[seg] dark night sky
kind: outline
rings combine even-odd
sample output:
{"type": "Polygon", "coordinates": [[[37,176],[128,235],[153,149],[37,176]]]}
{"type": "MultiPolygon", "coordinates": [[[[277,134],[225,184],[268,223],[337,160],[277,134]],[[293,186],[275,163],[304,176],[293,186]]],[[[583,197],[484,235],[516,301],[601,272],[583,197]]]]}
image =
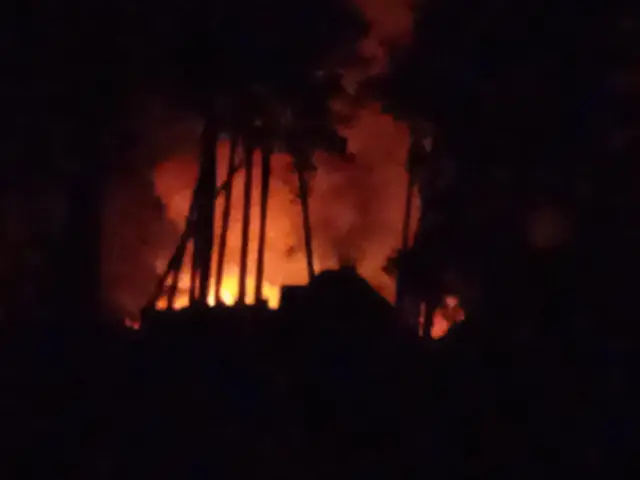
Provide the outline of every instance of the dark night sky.
{"type": "MultiPolygon", "coordinates": [[[[616,471],[638,452],[636,343],[638,219],[637,124],[639,16],[622,2],[562,0],[19,0],[0,5],[0,478],[13,478],[20,468],[30,478],[492,478],[499,471],[509,478],[538,478],[564,464],[575,474],[616,471]],[[291,289],[293,301],[278,312],[247,308],[151,312],[139,331],[128,330],[153,289],[180,234],[202,156],[202,125],[225,130],[217,152],[227,153],[229,131],[245,138],[278,129],[291,147],[316,149],[311,185],[313,245],[320,266],[355,263],[359,278],[349,269],[318,276],[320,288],[291,289]],[[446,292],[459,294],[467,318],[436,343],[416,335],[418,309],[435,307],[446,292]],[[422,203],[414,246],[399,252],[409,170],[417,171],[414,204],[422,203]],[[414,315],[390,306],[368,286],[390,298],[400,286],[414,315]],[[435,123],[434,152],[427,154],[418,133],[435,123]],[[337,132],[346,138],[347,153],[322,151],[337,132]],[[256,128],[255,119],[292,118],[292,122],[265,122],[256,128]],[[386,274],[385,262],[402,275],[386,274]]],[[[271,287],[289,283],[287,267],[307,282],[304,253],[301,230],[300,189],[290,150],[273,155],[268,226],[275,259],[297,256],[301,268],[276,261],[271,287]]],[[[200,229],[211,234],[208,210],[200,229]]],[[[207,265],[206,244],[199,265],[207,265]]],[[[238,240],[228,250],[249,245],[238,240]]],[[[235,219],[248,218],[239,207],[235,219]]]]}
{"type": "Polygon", "coordinates": [[[73,205],[87,204],[85,208],[69,213],[78,226],[66,230],[73,240],[68,254],[91,242],[81,218],[95,216],[96,207],[84,200],[105,177],[105,167],[117,170],[126,150],[139,141],[125,130],[133,106],[143,97],[165,97],[183,110],[207,109],[214,97],[240,102],[256,83],[284,102],[309,103],[311,78],[322,64],[361,78],[383,70],[385,87],[367,96],[381,99],[386,111],[403,120],[417,117],[436,118],[449,148],[473,172],[495,164],[526,178],[533,185],[515,190],[536,192],[539,177],[546,193],[566,195],[566,179],[575,178],[575,172],[600,168],[614,119],[608,104],[606,81],[611,65],[613,9],[597,10],[577,2],[472,2],[463,0],[417,3],[374,0],[356,2],[359,8],[339,1],[316,0],[312,1],[157,2],[140,0],[108,2],[23,2],[2,16],[2,176],[5,205],[25,196],[42,197],[52,179],[70,193],[73,205]],[[367,62],[357,56],[358,52],[371,54],[367,62]]]}

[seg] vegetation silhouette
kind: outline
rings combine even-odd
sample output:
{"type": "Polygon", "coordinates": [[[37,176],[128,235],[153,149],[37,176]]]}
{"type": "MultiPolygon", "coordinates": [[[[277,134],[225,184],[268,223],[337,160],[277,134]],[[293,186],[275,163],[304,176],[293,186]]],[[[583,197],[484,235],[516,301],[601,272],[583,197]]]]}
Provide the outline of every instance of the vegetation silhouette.
{"type": "Polygon", "coordinates": [[[47,240],[41,274],[27,283],[37,293],[27,295],[17,287],[8,295],[0,340],[1,474],[69,478],[224,477],[311,478],[507,476],[536,479],[562,463],[576,474],[606,470],[636,448],[637,407],[630,401],[633,304],[634,196],[627,164],[633,142],[626,126],[608,124],[628,95],[611,107],[606,86],[614,66],[610,58],[623,25],[608,9],[598,16],[574,14],[569,2],[523,5],[457,0],[430,3],[417,13],[414,44],[392,58],[388,76],[372,87],[394,116],[412,121],[416,149],[424,138],[417,125],[432,121],[454,174],[436,196],[431,183],[440,173],[412,178],[413,172],[439,165],[409,160],[409,187],[416,183],[423,203],[417,238],[411,249],[404,240],[400,268],[410,291],[435,299],[444,289],[458,289],[468,315],[441,340],[426,342],[352,268],[315,272],[308,201],[313,150],[343,151],[327,101],[341,88],[339,67],[354,54],[364,26],[356,11],[339,1],[121,2],[25,8],[6,30],[9,48],[2,92],[8,126],[1,141],[10,161],[2,165],[3,188],[60,179],[68,201],[67,219],[60,228],[61,240],[47,240]],[[190,235],[197,237],[192,306],[179,312],[152,312],[139,331],[127,329],[101,312],[99,276],[100,216],[105,185],[127,143],[122,131],[130,100],[149,91],[203,117],[202,161],[193,214],[167,272],[179,270],[190,235]],[[264,232],[267,217],[270,153],[281,149],[292,153],[299,180],[309,285],[284,289],[281,309],[204,307],[213,242],[223,251],[229,220],[231,180],[238,156],[250,160],[255,148],[262,152],[260,231],[264,232]],[[232,139],[228,179],[216,180],[215,141],[223,132],[232,139]],[[224,191],[221,239],[213,238],[213,200],[224,191]],[[559,219],[569,233],[548,236],[538,218],[559,219]],[[622,148],[610,149],[610,138],[624,129],[622,148]]]}

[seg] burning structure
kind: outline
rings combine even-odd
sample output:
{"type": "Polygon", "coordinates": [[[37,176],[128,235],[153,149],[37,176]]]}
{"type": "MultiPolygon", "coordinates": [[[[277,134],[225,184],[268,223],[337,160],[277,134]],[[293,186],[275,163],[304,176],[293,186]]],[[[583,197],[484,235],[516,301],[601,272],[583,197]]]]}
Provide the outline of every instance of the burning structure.
{"type": "MultiPolygon", "coordinates": [[[[327,152],[320,146],[312,155],[317,168],[304,174],[309,181],[309,218],[312,236],[313,269],[317,271],[335,269],[348,260],[379,293],[393,303],[395,295],[395,279],[381,269],[400,244],[406,182],[405,167],[408,133],[404,125],[381,113],[378,105],[368,105],[357,113],[353,123],[338,127],[340,135],[346,139],[348,158],[327,152]]],[[[169,261],[187,228],[187,219],[194,189],[198,179],[201,123],[191,116],[176,116],[174,110],[159,107],[148,120],[140,121],[144,131],[128,165],[151,165],[124,174],[110,189],[105,219],[104,256],[105,287],[109,303],[125,315],[132,315],[160,291],[157,308],[166,308],[169,280],[160,289],[156,277],[166,272],[169,261]],[[151,177],[147,187],[143,177],[151,177]],[[146,201],[142,189],[149,191],[146,201]]],[[[278,306],[283,285],[305,285],[309,279],[301,209],[299,181],[293,158],[279,145],[272,154],[264,260],[263,298],[273,308],[278,306]]],[[[215,240],[211,263],[209,304],[215,302],[215,287],[224,218],[229,215],[221,291],[222,303],[234,303],[238,296],[245,192],[244,143],[239,141],[234,160],[237,167],[231,181],[226,183],[232,141],[225,133],[217,141],[217,176],[220,186],[230,185],[229,191],[224,189],[216,197],[215,240]],[[230,212],[225,214],[226,195],[231,198],[230,212]]],[[[246,304],[254,304],[260,218],[260,152],[258,148],[253,157],[246,287],[246,304]]],[[[194,245],[191,238],[186,245],[174,301],[177,309],[188,305],[190,273],[194,245]]],[[[417,218],[413,215],[409,234],[415,230],[417,218]]],[[[413,196],[414,213],[418,207],[417,198],[413,196]]]]}
{"type": "MultiPolygon", "coordinates": [[[[223,304],[265,304],[272,308],[278,307],[279,293],[276,287],[265,282],[265,255],[272,156],[277,147],[273,145],[273,138],[263,125],[267,119],[257,118],[243,142],[236,136],[231,136],[225,182],[218,184],[218,166],[217,161],[218,135],[210,121],[205,124],[201,137],[201,160],[198,178],[189,208],[184,231],[163,275],[152,300],[153,305],[160,309],[172,309],[197,304],[213,306],[223,304]],[[229,234],[233,196],[234,176],[242,168],[244,174],[239,267],[229,275],[225,276],[225,257],[229,234]],[[258,152],[260,161],[260,199],[258,237],[256,242],[251,242],[250,236],[254,167],[258,152]],[[216,222],[217,198],[224,192],[224,204],[217,240],[216,222]],[[257,246],[254,274],[249,273],[249,246],[257,246]],[[219,246],[216,251],[215,272],[212,266],[215,242],[219,246]],[[190,256],[192,263],[184,270],[185,259],[190,256]]],[[[310,151],[294,142],[290,146],[296,154],[293,164],[298,182],[298,196],[300,201],[308,279],[312,279],[315,274],[311,237],[311,226],[309,212],[309,188],[307,174],[312,167],[310,151]]],[[[346,154],[346,144],[340,136],[330,134],[323,140],[325,145],[335,146],[335,154],[346,154]]]]}
{"type": "MultiPolygon", "coordinates": [[[[187,150],[199,142],[198,152],[161,151],[153,173],[155,193],[164,205],[166,216],[181,233],[174,247],[156,249],[156,258],[151,262],[154,273],[162,275],[154,291],[127,301],[129,313],[143,305],[139,297],[151,298],[146,307],[179,309],[191,304],[207,305],[264,303],[273,308],[278,306],[281,286],[307,284],[317,270],[335,269],[346,261],[357,265],[358,271],[372,286],[392,303],[396,296],[396,278],[382,270],[387,258],[400,247],[406,250],[417,224],[416,178],[411,176],[407,190],[406,158],[410,143],[409,125],[381,112],[380,104],[370,101],[347,107],[348,122],[336,121],[336,104],[341,102],[330,87],[332,66],[317,75],[315,64],[311,85],[319,94],[318,102],[304,93],[303,105],[296,106],[301,94],[293,81],[309,84],[308,71],[293,72],[304,76],[287,83],[290,92],[274,92],[270,83],[259,83],[263,72],[253,72],[262,91],[249,85],[220,83],[208,73],[199,77],[205,92],[197,101],[206,125],[199,125],[187,150]],[[356,161],[349,163],[339,160],[347,150],[356,161]],[[195,157],[200,157],[200,170],[197,174],[195,157]],[[335,130],[346,140],[337,140],[335,130]],[[313,160],[319,169],[309,168],[313,160]],[[333,143],[339,148],[326,148],[333,143]]],[[[410,36],[411,21],[402,21],[397,29],[379,24],[390,17],[378,15],[366,1],[363,6],[373,27],[368,38],[361,44],[359,54],[371,61],[365,67],[349,66],[340,82],[347,90],[369,76],[385,70],[386,47],[410,36]]],[[[403,1],[399,18],[410,19],[408,3],[403,1]]]]}
{"type": "MultiPolygon", "coordinates": [[[[335,248],[333,264],[321,260],[326,257],[322,241],[312,244],[312,217],[310,209],[309,171],[302,170],[311,164],[293,160],[279,147],[275,148],[234,138],[209,138],[205,128],[200,138],[200,165],[191,200],[183,188],[176,194],[176,172],[180,172],[179,160],[156,170],[156,187],[166,203],[168,215],[178,220],[184,214],[183,230],[177,245],[167,263],[156,262],[163,270],[153,295],[146,308],[163,311],[180,310],[189,306],[257,306],[275,309],[280,305],[281,289],[286,285],[300,285],[310,283],[309,292],[325,291],[328,279],[359,278],[354,282],[347,282],[350,286],[367,282],[355,273],[359,255],[347,249],[347,242],[335,248]],[[295,240],[296,234],[289,231],[296,223],[303,240],[302,246],[288,245],[285,259],[278,255],[285,241],[295,240]],[[315,279],[319,256],[322,270],[348,265],[340,275],[320,275],[325,280],[315,279]],[[283,189],[287,195],[288,216],[283,218],[283,189]],[[206,178],[222,179],[214,186],[204,184],[206,178]],[[298,202],[292,202],[292,191],[297,196],[298,202]],[[276,215],[270,214],[269,205],[276,210],[276,215]]],[[[404,206],[396,205],[395,219],[402,255],[410,250],[417,219],[416,189],[421,180],[419,173],[430,159],[430,141],[415,133],[408,160],[404,206]]],[[[419,289],[406,287],[415,283],[410,270],[401,265],[395,277],[398,282],[397,299],[401,314],[396,320],[418,327],[420,304],[425,301],[419,289]]],[[[289,310],[310,294],[288,289],[289,305],[284,308],[289,310]]],[[[336,135],[333,141],[335,158],[346,153],[347,142],[336,135]]],[[[382,302],[381,310],[390,309],[390,303],[380,296],[372,305],[382,302]]],[[[369,298],[374,297],[355,286],[349,292],[369,298]]],[[[325,216],[333,215],[338,223],[343,220],[341,211],[328,211],[325,216]]],[[[392,302],[393,291],[383,289],[381,293],[392,302]]],[[[327,162],[327,152],[316,155],[320,162],[327,162]]],[[[186,160],[181,163],[195,170],[193,162],[186,160]]],[[[440,328],[437,337],[447,333],[440,328]]],[[[396,312],[385,316],[397,318],[396,312]]]]}
{"type": "MultiPolygon", "coordinates": [[[[151,125],[149,137],[143,137],[138,157],[160,157],[154,162],[153,187],[156,197],[163,205],[164,228],[152,230],[146,237],[144,249],[125,263],[108,256],[107,272],[119,265],[123,268],[121,290],[114,290],[114,300],[125,306],[123,313],[133,319],[141,307],[162,310],[180,310],[190,305],[253,305],[258,303],[275,310],[280,304],[281,289],[286,285],[307,285],[317,271],[332,270],[344,265],[354,265],[359,273],[373,288],[390,302],[399,301],[407,323],[418,329],[419,304],[423,299],[411,269],[403,265],[394,272],[382,269],[393,251],[407,252],[412,245],[420,213],[417,193],[423,182],[421,165],[432,161],[429,143],[419,131],[410,136],[405,125],[381,113],[378,106],[372,105],[360,111],[352,125],[339,127],[340,136],[329,137],[326,143],[335,147],[331,154],[321,148],[308,154],[317,168],[302,171],[283,143],[275,143],[266,160],[259,145],[221,133],[207,146],[202,125],[191,117],[176,121],[174,117],[151,125]],[[207,261],[194,264],[198,236],[209,229],[197,220],[198,198],[202,191],[203,161],[215,162],[217,186],[211,194],[213,244],[207,261]],[[143,259],[161,280],[128,275],[143,259]],[[201,265],[208,269],[208,284],[202,297],[198,285],[203,284],[201,265]],[[248,153],[252,148],[250,175],[246,168],[248,153]],[[300,199],[305,190],[306,207],[300,199]],[[417,308],[407,310],[409,303],[417,308]]],[[[143,212],[125,226],[120,222],[106,231],[131,231],[136,238],[142,235],[143,212]]],[[[138,197],[109,203],[126,205],[128,214],[145,205],[138,197]]],[[[120,183],[113,193],[127,197],[127,184],[120,183]]],[[[114,250],[113,239],[121,239],[121,234],[106,239],[105,245],[114,250]]],[[[259,126],[255,126],[255,138],[259,139],[259,126]]],[[[124,245],[117,252],[131,247],[124,245]]]]}

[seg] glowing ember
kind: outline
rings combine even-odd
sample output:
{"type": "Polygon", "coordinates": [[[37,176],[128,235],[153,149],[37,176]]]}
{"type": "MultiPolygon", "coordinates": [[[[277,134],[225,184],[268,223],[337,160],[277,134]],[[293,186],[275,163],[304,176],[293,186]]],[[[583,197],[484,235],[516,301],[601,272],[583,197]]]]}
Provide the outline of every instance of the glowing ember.
{"type": "Polygon", "coordinates": [[[134,330],[139,330],[141,325],[140,319],[128,317],[127,316],[124,320],[124,326],[128,328],[134,330]]]}
{"type": "Polygon", "coordinates": [[[458,297],[454,295],[445,295],[443,305],[436,309],[433,316],[433,321],[431,331],[431,337],[434,339],[438,339],[443,337],[453,325],[464,321],[465,316],[464,311],[460,306],[458,297]]]}
{"type": "Polygon", "coordinates": [[[438,315],[434,315],[430,334],[432,339],[438,339],[444,337],[450,328],[450,324],[442,317],[438,315]]]}

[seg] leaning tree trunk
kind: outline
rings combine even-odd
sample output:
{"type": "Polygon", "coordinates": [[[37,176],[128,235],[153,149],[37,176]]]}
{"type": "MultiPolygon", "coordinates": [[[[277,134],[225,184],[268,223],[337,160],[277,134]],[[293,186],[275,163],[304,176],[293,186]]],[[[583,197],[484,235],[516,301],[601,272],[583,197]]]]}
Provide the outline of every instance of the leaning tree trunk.
{"type": "Polygon", "coordinates": [[[221,297],[221,293],[224,271],[224,263],[230,220],[233,185],[233,176],[235,168],[235,160],[238,143],[238,137],[234,134],[231,138],[227,175],[228,186],[225,192],[224,208],[222,216],[222,222],[219,242],[219,249],[216,270],[215,299],[216,305],[220,305],[222,301],[221,297]]]}
{"type": "Polygon", "coordinates": [[[260,214],[259,237],[255,294],[256,303],[263,299],[262,292],[263,287],[266,237],[266,228],[268,207],[269,187],[271,168],[271,163],[272,147],[268,143],[262,146],[261,167],[261,195],[260,214]]]}
{"type": "Polygon", "coordinates": [[[246,304],[246,294],[247,274],[248,260],[249,234],[251,207],[252,181],[253,171],[253,157],[255,150],[255,146],[251,143],[247,145],[245,155],[245,177],[244,194],[241,249],[238,302],[242,305],[246,304]]]}
{"type": "Polygon", "coordinates": [[[180,270],[181,270],[185,255],[187,242],[181,240],[181,241],[169,262],[168,270],[167,271],[168,275],[161,278],[161,282],[157,293],[154,297],[154,303],[162,294],[164,290],[164,285],[167,278],[170,278],[170,282],[167,295],[167,306],[170,310],[174,308],[175,299],[179,285],[180,270]]]}
{"type": "Polygon", "coordinates": [[[315,272],[313,259],[312,242],[310,217],[309,208],[309,191],[307,179],[305,174],[303,162],[306,159],[298,159],[295,162],[299,185],[301,206],[303,225],[303,230],[305,249],[307,268],[309,280],[311,282],[315,276],[315,272]]]}

